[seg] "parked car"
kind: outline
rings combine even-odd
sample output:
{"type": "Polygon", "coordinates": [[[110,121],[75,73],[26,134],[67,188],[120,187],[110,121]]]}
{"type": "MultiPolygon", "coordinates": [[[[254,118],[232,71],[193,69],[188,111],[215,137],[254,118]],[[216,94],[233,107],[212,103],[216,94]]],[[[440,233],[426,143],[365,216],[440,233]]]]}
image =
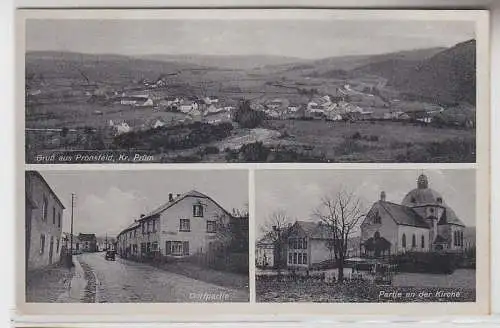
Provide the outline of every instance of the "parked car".
{"type": "Polygon", "coordinates": [[[105,258],[107,260],[115,261],[115,255],[116,255],[115,251],[111,250],[107,250],[109,251],[106,251],[105,258]]]}

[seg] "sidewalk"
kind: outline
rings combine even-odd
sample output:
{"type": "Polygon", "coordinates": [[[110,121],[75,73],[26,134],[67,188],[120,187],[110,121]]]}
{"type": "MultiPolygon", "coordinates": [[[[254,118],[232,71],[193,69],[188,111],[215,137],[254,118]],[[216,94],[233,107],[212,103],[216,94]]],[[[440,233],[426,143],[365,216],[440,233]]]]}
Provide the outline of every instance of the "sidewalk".
{"type": "Polygon", "coordinates": [[[85,286],[83,271],[76,258],[72,258],[76,266],[72,268],[68,268],[62,265],[58,264],[28,272],[26,276],[26,302],[47,303],[69,303],[80,302],[85,286]]]}

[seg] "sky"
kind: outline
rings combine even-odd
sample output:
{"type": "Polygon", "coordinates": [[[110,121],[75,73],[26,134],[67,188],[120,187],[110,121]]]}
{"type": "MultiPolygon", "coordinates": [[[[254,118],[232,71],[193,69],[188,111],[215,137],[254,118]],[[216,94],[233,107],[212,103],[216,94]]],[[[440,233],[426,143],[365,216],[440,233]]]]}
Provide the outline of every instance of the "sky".
{"type": "Polygon", "coordinates": [[[313,59],[347,55],[375,54],[431,47],[447,47],[474,38],[474,26],[472,22],[458,21],[357,21],[324,19],[320,20],[293,20],[289,19],[273,20],[188,20],[184,19],[144,20],[99,20],[95,19],[47,20],[39,20],[29,19],[26,24],[26,50],[31,51],[65,51],[100,54],[111,54],[134,55],[155,54],[254,55],[272,55],[313,59]]]}
{"type": "Polygon", "coordinates": [[[193,170],[186,171],[166,170],[129,171],[120,170],[105,171],[39,171],[60,199],[66,208],[63,215],[63,231],[70,232],[71,202],[71,193],[75,193],[76,197],[74,212],[74,233],[95,233],[99,236],[116,236],[121,230],[129,225],[142,214],[150,212],[168,201],[168,193],[181,194],[194,189],[209,196],[227,210],[231,212],[233,208],[244,209],[248,202],[248,175],[246,171],[240,170],[207,170],[203,171],[193,170]]]}
{"type": "Polygon", "coordinates": [[[387,201],[400,204],[407,193],[417,187],[416,180],[422,172],[427,175],[430,187],[441,194],[445,203],[453,209],[466,226],[475,226],[475,173],[474,169],[466,170],[412,170],[394,169],[392,170],[260,170],[255,173],[256,204],[256,210],[257,238],[262,236],[262,226],[268,222],[270,216],[275,212],[284,211],[293,220],[318,221],[312,214],[324,196],[335,195],[338,191],[343,190],[354,193],[359,199],[366,213],[374,202],[379,200],[381,191],[385,191],[387,201]]]}

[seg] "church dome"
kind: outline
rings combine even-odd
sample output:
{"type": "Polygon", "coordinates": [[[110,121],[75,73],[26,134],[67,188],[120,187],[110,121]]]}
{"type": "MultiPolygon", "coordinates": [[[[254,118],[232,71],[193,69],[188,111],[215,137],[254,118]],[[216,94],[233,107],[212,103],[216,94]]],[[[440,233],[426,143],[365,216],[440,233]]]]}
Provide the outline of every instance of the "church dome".
{"type": "Polygon", "coordinates": [[[403,198],[402,205],[411,207],[425,205],[444,205],[443,198],[440,193],[430,188],[429,187],[429,182],[427,176],[421,173],[417,180],[417,188],[412,190],[403,198]]]}

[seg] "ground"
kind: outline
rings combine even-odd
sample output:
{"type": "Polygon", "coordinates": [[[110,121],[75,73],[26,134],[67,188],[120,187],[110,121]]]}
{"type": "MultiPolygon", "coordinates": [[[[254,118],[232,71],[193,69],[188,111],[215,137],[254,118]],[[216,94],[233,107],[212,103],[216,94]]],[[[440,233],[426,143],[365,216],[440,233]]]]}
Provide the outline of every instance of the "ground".
{"type": "MultiPolygon", "coordinates": [[[[452,275],[436,274],[410,273],[400,273],[395,275],[391,286],[376,285],[367,281],[363,282],[357,281],[349,282],[343,285],[318,281],[278,281],[269,279],[257,280],[256,285],[256,296],[258,302],[468,302],[475,301],[475,270],[467,269],[458,269],[452,275]]],[[[346,278],[348,276],[346,269],[346,278]]]]}
{"type": "Polygon", "coordinates": [[[68,302],[69,297],[64,295],[79,295],[73,301],[89,303],[105,303],[150,302],[154,303],[167,302],[219,302],[223,301],[238,302],[247,302],[249,298],[248,288],[242,288],[238,289],[226,287],[194,279],[147,265],[118,258],[114,261],[106,261],[103,253],[85,253],[74,257],[75,268],[71,270],[60,268],[45,269],[36,275],[31,275],[26,292],[26,298],[28,302],[68,302]]]}

